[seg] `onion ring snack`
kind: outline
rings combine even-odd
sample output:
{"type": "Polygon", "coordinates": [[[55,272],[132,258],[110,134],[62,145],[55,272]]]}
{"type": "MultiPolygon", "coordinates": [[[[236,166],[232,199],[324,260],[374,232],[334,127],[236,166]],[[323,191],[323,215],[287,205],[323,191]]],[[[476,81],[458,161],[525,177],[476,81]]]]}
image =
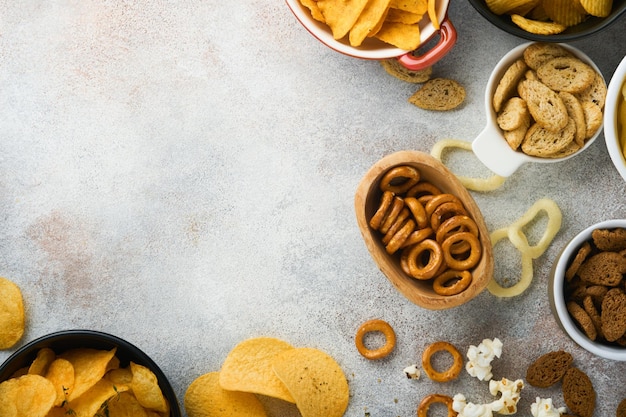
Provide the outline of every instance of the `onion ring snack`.
{"type": "Polygon", "coordinates": [[[364,357],[371,360],[381,359],[389,355],[395,347],[396,341],[396,336],[394,330],[386,321],[378,319],[373,319],[365,322],[358,328],[355,338],[355,344],[359,353],[364,357]],[[377,349],[368,349],[364,343],[364,338],[366,334],[373,332],[381,332],[385,338],[385,344],[377,349]]]}
{"type": "Polygon", "coordinates": [[[422,357],[422,365],[428,377],[435,382],[448,382],[457,378],[463,368],[463,358],[461,354],[455,346],[448,342],[442,341],[438,341],[428,346],[424,351],[422,357]],[[431,361],[434,354],[441,351],[445,351],[452,355],[453,361],[452,365],[447,369],[440,372],[435,370],[432,365],[431,361]]]}
{"type": "Polygon", "coordinates": [[[458,414],[452,408],[453,403],[453,399],[447,395],[439,394],[431,394],[424,398],[420,403],[417,410],[417,417],[427,417],[431,405],[435,403],[441,403],[445,405],[447,409],[448,413],[448,417],[454,417],[458,414]]]}

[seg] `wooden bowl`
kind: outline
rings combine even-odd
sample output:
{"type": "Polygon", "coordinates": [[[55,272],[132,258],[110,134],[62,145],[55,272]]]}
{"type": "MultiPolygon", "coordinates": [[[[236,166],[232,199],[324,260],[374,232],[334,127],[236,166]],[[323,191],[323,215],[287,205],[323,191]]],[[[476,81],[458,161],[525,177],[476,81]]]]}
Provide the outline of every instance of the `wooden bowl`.
{"type": "Polygon", "coordinates": [[[458,180],[441,162],[429,155],[418,151],[400,151],[385,157],[372,166],[358,185],[355,197],[355,208],[358,225],[368,250],[380,269],[398,291],[415,304],[427,309],[438,310],[452,308],[463,304],[472,299],[485,289],[493,274],[493,254],[489,233],[480,210],[467,190],[458,180]],[[400,266],[399,254],[389,255],[381,240],[381,234],[369,226],[369,221],[379,206],[382,193],[379,186],[381,178],[389,169],[401,165],[409,165],[419,169],[421,176],[421,180],[430,182],[443,192],[455,195],[462,201],[470,215],[479,227],[479,238],[482,245],[482,258],[473,269],[473,280],[469,287],[458,295],[442,296],[434,292],[431,282],[418,280],[406,274],[400,266]]]}

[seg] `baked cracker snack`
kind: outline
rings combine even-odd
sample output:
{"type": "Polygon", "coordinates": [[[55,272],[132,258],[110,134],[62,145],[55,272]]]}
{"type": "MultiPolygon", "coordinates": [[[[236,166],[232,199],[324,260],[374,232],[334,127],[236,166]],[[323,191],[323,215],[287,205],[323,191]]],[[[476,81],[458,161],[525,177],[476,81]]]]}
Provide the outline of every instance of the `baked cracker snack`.
{"type": "Polygon", "coordinates": [[[616,417],[626,417],[626,398],[624,398],[618,405],[616,412],[616,417]]]}
{"type": "Polygon", "coordinates": [[[597,336],[597,332],[592,320],[586,311],[580,305],[573,301],[569,301],[566,305],[567,309],[569,313],[576,322],[580,328],[590,340],[596,340],[597,336]]]}
{"type": "Polygon", "coordinates": [[[586,259],[591,252],[591,246],[588,242],[584,242],[581,247],[578,251],[574,259],[570,264],[566,270],[565,277],[567,281],[571,281],[577,273],[579,269],[582,264],[586,259]]]}
{"type": "Polygon", "coordinates": [[[544,63],[554,58],[561,57],[571,56],[571,54],[568,50],[557,44],[551,43],[533,43],[526,48],[523,55],[526,63],[531,69],[536,70],[544,63]]]}
{"type": "Polygon", "coordinates": [[[552,90],[540,81],[531,80],[525,79],[518,84],[518,92],[520,97],[526,101],[529,111],[536,123],[548,130],[555,132],[561,131],[567,125],[569,117],[564,103],[557,93],[552,90]]]}
{"type": "Polygon", "coordinates": [[[515,93],[518,83],[524,76],[528,68],[524,60],[520,59],[512,64],[505,72],[502,78],[496,88],[493,99],[493,106],[496,113],[500,112],[504,103],[515,93]]]}
{"type": "Polygon", "coordinates": [[[585,372],[575,367],[570,367],[565,374],[562,381],[562,389],[564,401],[569,410],[580,417],[592,417],[595,409],[596,394],[591,381],[585,372]]]}
{"type": "Polygon", "coordinates": [[[573,363],[573,356],[568,352],[561,350],[546,353],[535,360],[528,368],[526,374],[526,380],[530,385],[541,388],[547,388],[559,382],[573,363]]]}
{"type": "Polygon", "coordinates": [[[572,57],[558,57],[550,60],[541,65],[537,70],[537,75],[541,81],[551,89],[557,91],[565,91],[573,94],[580,93],[588,89],[594,81],[596,73],[593,68],[576,58],[572,57]]]}
{"type": "Polygon", "coordinates": [[[430,79],[432,74],[432,67],[427,67],[423,69],[414,71],[405,68],[396,58],[382,60],[379,62],[388,74],[403,81],[411,83],[424,83],[430,79]]]}
{"type": "Polygon", "coordinates": [[[611,288],[606,294],[602,301],[601,312],[601,318],[602,332],[607,341],[612,342],[617,340],[626,333],[626,296],[621,288],[611,288]]]}
{"type": "Polygon", "coordinates": [[[620,228],[614,229],[597,229],[592,232],[592,236],[593,242],[597,248],[603,251],[608,251],[617,252],[626,249],[626,229],[620,228]]]}
{"type": "Polygon", "coordinates": [[[604,285],[613,287],[619,285],[622,280],[622,274],[626,273],[626,259],[617,252],[601,252],[593,255],[583,262],[578,271],[578,274],[583,281],[591,284],[604,285]]]}
{"type": "Polygon", "coordinates": [[[434,78],[429,80],[408,99],[409,102],[425,110],[446,111],[451,110],[459,106],[464,102],[466,95],[464,87],[454,80],[442,78],[434,78]]]}

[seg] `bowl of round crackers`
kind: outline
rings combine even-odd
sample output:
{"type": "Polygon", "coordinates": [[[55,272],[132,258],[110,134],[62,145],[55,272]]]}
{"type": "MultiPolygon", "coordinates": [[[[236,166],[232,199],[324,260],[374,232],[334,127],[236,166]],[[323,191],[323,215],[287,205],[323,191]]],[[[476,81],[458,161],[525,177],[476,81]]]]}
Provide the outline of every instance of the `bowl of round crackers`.
{"type": "Polygon", "coordinates": [[[609,83],[606,102],[606,110],[604,116],[604,130],[607,149],[614,165],[622,178],[626,181],[626,56],[615,70],[609,83]]]}
{"type": "Polygon", "coordinates": [[[609,27],[621,17],[626,11],[626,0],[469,0],[472,6],[488,21],[503,31],[524,39],[543,42],[567,42],[579,40],[593,35],[609,27]]]}
{"type": "Polygon", "coordinates": [[[0,392],[2,396],[0,403],[0,415],[56,416],[79,415],[118,415],[180,417],[182,414],[173,389],[165,375],[154,361],[136,346],[114,335],[90,330],[65,330],[46,335],[29,342],[11,355],[0,367],[0,392]]]}
{"type": "Polygon", "coordinates": [[[562,330],[576,343],[584,349],[600,357],[620,361],[626,361],[626,300],[624,275],[626,271],[626,219],[612,219],[590,225],[575,236],[567,243],[555,262],[550,273],[549,296],[552,312],[562,330]]]}
{"type": "Polygon", "coordinates": [[[303,27],[315,38],[323,44],[335,51],[356,58],[376,60],[395,58],[406,68],[412,70],[420,70],[431,66],[445,56],[456,43],[457,33],[447,14],[449,0],[308,0],[286,0],[286,4],[303,27]]]}
{"type": "Polygon", "coordinates": [[[595,63],[582,51],[569,45],[558,43],[528,42],[517,46],[510,51],[496,64],[489,78],[485,92],[486,128],[472,141],[472,148],[478,159],[495,173],[505,177],[511,176],[523,163],[551,163],[563,161],[579,154],[589,147],[601,133],[607,88],[602,73],[595,63]]]}
{"type": "Polygon", "coordinates": [[[388,155],[376,162],[364,175],[355,192],[354,205],[358,225],[366,246],[379,269],[399,292],[416,305],[431,310],[442,310],[456,307],[471,301],[486,288],[493,275],[494,262],[490,237],[480,209],[460,180],[437,159],[430,155],[419,151],[400,151],[388,155]]]}

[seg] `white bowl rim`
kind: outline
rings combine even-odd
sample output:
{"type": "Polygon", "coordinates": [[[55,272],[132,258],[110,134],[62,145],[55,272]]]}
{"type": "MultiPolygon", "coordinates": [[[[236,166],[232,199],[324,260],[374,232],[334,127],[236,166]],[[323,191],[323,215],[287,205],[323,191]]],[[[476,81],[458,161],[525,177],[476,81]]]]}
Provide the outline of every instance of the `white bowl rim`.
{"type": "Polygon", "coordinates": [[[621,92],[622,86],[626,81],[626,55],[614,72],[607,88],[607,94],[605,102],[604,121],[603,120],[604,128],[605,142],[610,157],[616,169],[623,179],[626,181],[626,159],[619,144],[619,137],[617,128],[618,108],[619,101],[624,99],[621,92]]]}
{"type": "Polygon", "coordinates": [[[569,241],[557,259],[550,285],[551,294],[553,298],[553,308],[555,309],[559,323],[566,333],[580,346],[591,353],[604,358],[619,361],[626,361],[626,348],[614,347],[593,342],[580,330],[567,311],[563,289],[564,278],[568,263],[575,251],[581,246],[583,242],[591,239],[591,232],[596,229],[607,228],[626,227],[626,219],[610,219],[589,226],[580,232],[573,238],[569,241]]]}

